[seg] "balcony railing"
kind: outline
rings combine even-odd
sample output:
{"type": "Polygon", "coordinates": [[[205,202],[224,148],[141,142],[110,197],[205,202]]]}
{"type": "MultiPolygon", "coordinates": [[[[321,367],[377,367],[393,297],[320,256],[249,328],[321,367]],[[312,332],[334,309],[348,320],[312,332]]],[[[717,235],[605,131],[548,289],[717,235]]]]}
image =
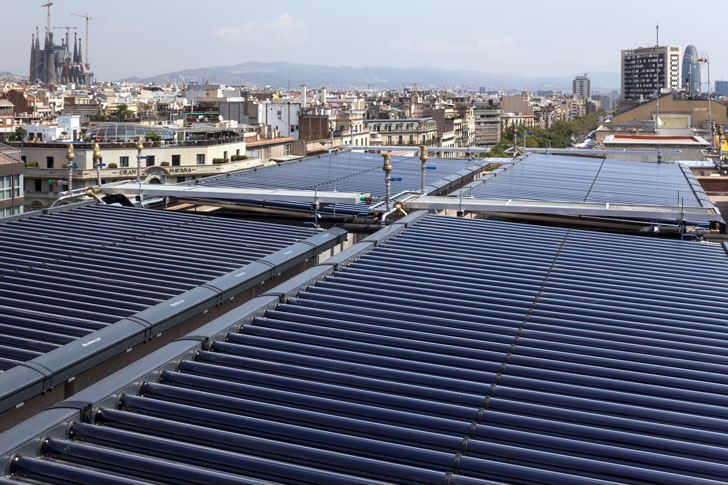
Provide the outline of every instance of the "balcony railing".
{"type": "MultiPolygon", "coordinates": [[[[144,141],[144,148],[169,147],[196,146],[210,146],[244,142],[245,138],[241,136],[232,137],[196,140],[188,140],[180,142],[152,141],[144,141]]],[[[46,148],[66,148],[69,142],[44,142],[10,142],[13,144],[10,148],[18,147],[27,148],[39,147],[46,148]]],[[[99,142],[100,149],[123,148],[131,148],[135,149],[137,145],[137,141],[131,141],[127,142],[99,142]]],[[[80,150],[83,149],[93,150],[93,142],[87,141],[73,142],[75,148],[80,150]]]]}

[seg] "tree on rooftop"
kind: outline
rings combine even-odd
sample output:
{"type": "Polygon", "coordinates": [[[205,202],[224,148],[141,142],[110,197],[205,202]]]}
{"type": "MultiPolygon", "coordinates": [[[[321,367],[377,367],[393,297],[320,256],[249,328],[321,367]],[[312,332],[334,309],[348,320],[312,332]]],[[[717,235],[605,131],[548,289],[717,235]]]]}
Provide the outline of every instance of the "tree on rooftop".
{"type": "Polygon", "coordinates": [[[129,110],[128,105],[124,104],[119,104],[114,112],[114,117],[122,121],[133,117],[134,114],[133,111],[129,110]]]}
{"type": "Polygon", "coordinates": [[[10,138],[15,141],[24,141],[26,134],[27,136],[27,132],[24,128],[20,127],[16,127],[15,132],[10,138]]]}

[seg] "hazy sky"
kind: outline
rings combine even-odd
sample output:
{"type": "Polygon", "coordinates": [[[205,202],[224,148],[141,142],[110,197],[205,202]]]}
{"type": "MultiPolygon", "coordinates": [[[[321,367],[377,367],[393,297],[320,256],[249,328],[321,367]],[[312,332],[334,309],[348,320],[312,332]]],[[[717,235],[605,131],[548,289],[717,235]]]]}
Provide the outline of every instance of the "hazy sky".
{"type": "MultiPolygon", "coordinates": [[[[68,14],[88,12],[93,18],[90,24],[90,59],[98,80],[113,80],[133,76],[146,76],[190,68],[230,65],[248,61],[284,61],[329,65],[457,68],[531,76],[570,76],[579,72],[620,71],[620,49],[655,44],[655,22],[660,21],[660,43],[684,46],[694,44],[700,52],[706,51],[711,58],[711,80],[728,78],[727,19],[725,0],[694,3],[674,0],[613,0],[607,1],[537,0],[437,0],[298,1],[168,0],[54,0],[51,10],[53,26],[76,25],[80,36],[84,36],[84,20],[68,14]]],[[[47,14],[40,0],[0,0],[3,40],[0,49],[0,70],[27,75],[31,35],[37,24],[43,30],[47,14]]],[[[54,30],[57,40],[64,31],[54,30]]]]}

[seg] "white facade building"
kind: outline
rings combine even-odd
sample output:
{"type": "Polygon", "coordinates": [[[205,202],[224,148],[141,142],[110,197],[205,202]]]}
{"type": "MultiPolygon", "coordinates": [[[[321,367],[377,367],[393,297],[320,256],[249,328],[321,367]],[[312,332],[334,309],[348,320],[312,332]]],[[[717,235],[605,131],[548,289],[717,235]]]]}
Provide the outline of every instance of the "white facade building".
{"type": "Polygon", "coordinates": [[[270,126],[279,132],[281,136],[299,139],[300,129],[299,125],[301,112],[301,104],[290,102],[283,100],[277,100],[273,101],[265,101],[259,105],[259,115],[258,117],[259,123],[270,126]]]}
{"type": "Polygon", "coordinates": [[[51,142],[56,141],[73,141],[78,140],[81,128],[79,115],[66,115],[57,117],[57,124],[53,125],[22,125],[23,129],[25,129],[27,133],[24,141],[30,141],[30,140],[51,142]]]}

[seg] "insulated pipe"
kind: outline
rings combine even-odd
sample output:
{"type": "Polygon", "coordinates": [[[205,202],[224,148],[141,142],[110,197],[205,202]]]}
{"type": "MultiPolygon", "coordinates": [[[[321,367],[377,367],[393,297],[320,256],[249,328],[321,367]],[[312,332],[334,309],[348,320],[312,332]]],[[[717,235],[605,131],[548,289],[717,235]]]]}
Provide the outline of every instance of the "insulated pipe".
{"type": "Polygon", "coordinates": [[[99,144],[96,142],[94,145],[93,159],[97,172],[97,184],[100,188],[102,184],[101,171],[101,156],[99,144]]]}
{"type": "Polygon", "coordinates": [[[427,171],[426,163],[428,159],[428,154],[426,145],[420,145],[420,151],[421,151],[420,155],[421,165],[421,188],[420,193],[424,195],[425,191],[425,187],[426,169],[427,171]]]}
{"type": "Polygon", "coordinates": [[[137,175],[138,191],[139,207],[142,207],[142,193],[141,170],[141,162],[142,158],[141,154],[143,149],[143,139],[139,136],[138,141],[136,148],[138,152],[137,157],[137,175]]]}
{"type": "MultiPolygon", "coordinates": [[[[74,191],[69,191],[60,197],[55,200],[50,206],[51,209],[56,206],[61,201],[73,198],[85,196],[89,196],[94,198],[98,200],[103,203],[103,200],[98,197],[97,191],[90,189],[84,188],[79,189],[75,189],[74,191]]],[[[107,184],[105,184],[105,187],[108,187],[125,183],[124,181],[120,181],[107,184]]]]}
{"type": "Polygon", "coordinates": [[[386,193],[385,197],[386,207],[386,212],[389,212],[391,208],[391,172],[393,168],[391,163],[391,159],[390,154],[386,153],[382,155],[383,157],[383,166],[382,168],[385,173],[385,189],[386,193]]]}
{"type": "Polygon", "coordinates": [[[74,149],[72,144],[68,144],[68,150],[66,155],[67,163],[69,171],[68,184],[68,192],[69,194],[73,191],[72,184],[72,178],[74,163],[75,156],[74,149]]]}

